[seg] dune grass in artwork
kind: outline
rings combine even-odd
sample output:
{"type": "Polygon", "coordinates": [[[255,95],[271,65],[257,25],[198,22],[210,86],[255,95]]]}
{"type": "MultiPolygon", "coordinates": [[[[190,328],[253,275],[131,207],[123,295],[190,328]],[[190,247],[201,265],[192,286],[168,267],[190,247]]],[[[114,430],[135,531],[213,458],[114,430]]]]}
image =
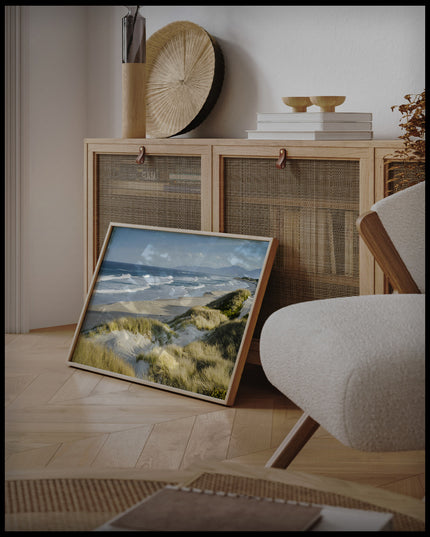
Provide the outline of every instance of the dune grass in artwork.
{"type": "Polygon", "coordinates": [[[96,368],[110,371],[119,374],[134,377],[135,373],[133,367],[119,357],[112,351],[110,349],[103,346],[92,343],[90,339],[82,336],[78,341],[75,351],[73,359],[76,362],[96,368]]]}
{"type": "Polygon", "coordinates": [[[71,365],[81,366],[138,381],[230,404],[228,399],[243,341],[253,309],[262,269],[268,254],[270,240],[258,238],[255,243],[249,238],[233,238],[228,235],[181,233],[140,226],[128,227],[116,224],[111,226],[89,295],[76,334],[69,361],[71,365]]]}
{"type": "Polygon", "coordinates": [[[142,317],[123,317],[101,324],[86,332],[81,334],[73,358],[75,362],[164,385],[183,390],[222,399],[226,396],[237,354],[240,346],[248,315],[238,319],[244,303],[251,294],[249,290],[240,289],[203,306],[193,307],[168,322],[142,317]],[[142,342],[146,341],[145,350],[136,354],[134,358],[122,359],[106,345],[106,336],[121,332],[127,338],[138,336],[142,342]]]}

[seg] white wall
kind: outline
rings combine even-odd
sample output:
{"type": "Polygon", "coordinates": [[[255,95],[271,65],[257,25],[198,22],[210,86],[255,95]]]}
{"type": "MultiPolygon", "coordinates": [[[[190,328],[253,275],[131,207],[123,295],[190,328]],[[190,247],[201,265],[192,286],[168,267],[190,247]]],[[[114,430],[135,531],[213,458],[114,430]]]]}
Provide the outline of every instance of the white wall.
{"type": "Polygon", "coordinates": [[[29,288],[29,319],[30,329],[76,322],[82,307],[83,285],[83,146],[82,141],[86,134],[86,85],[87,81],[86,48],[87,39],[86,8],[71,6],[30,6],[29,10],[28,47],[29,58],[28,89],[28,157],[29,209],[24,218],[26,230],[26,240],[29,250],[28,282],[29,288]]]}
{"type": "MultiPolygon", "coordinates": [[[[405,93],[420,93],[424,88],[424,6],[153,6],[143,7],[148,36],[172,21],[189,20],[202,26],[217,39],[224,53],[226,67],[224,83],[220,97],[211,114],[201,126],[184,136],[191,137],[246,138],[245,130],[255,128],[256,112],[278,112],[287,110],[280,97],[287,95],[346,94],[347,100],[337,111],[373,112],[374,138],[391,139],[400,136],[399,114],[390,110],[391,105],[402,104],[405,93]]],[[[83,301],[83,137],[121,137],[121,18],[127,10],[121,6],[30,6],[30,75],[29,79],[30,109],[30,205],[27,225],[30,247],[30,329],[77,322],[83,301]]]]}
{"type": "MultiPolygon", "coordinates": [[[[217,39],[224,53],[226,66],[224,85],[218,102],[210,115],[202,125],[185,137],[217,137],[246,138],[245,129],[256,129],[256,112],[280,112],[290,110],[280,101],[283,95],[347,95],[346,101],[337,111],[372,112],[374,137],[379,140],[399,137],[399,114],[390,110],[391,105],[402,104],[405,93],[420,93],[424,88],[424,6],[360,6],[144,6],[142,10],[147,22],[147,37],[170,22],[188,20],[202,26],[217,39]]],[[[120,20],[127,10],[119,6],[90,6],[90,25],[93,30],[89,35],[90,59],[90,99],[88,137],[121,137],[121,32],[120,20]]]]}

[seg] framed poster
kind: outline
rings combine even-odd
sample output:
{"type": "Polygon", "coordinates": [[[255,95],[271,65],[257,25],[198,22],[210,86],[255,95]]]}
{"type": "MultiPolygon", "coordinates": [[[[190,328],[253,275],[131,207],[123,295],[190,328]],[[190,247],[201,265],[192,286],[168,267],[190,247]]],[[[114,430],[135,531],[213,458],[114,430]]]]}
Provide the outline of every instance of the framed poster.
{"type": "Polygon", "coordinates": [[[69,365],[227,405],[233,404],[277,247],[277,239],[112,223],[109,227],[88,294],[74,337],[68,361],[69,365]]]}

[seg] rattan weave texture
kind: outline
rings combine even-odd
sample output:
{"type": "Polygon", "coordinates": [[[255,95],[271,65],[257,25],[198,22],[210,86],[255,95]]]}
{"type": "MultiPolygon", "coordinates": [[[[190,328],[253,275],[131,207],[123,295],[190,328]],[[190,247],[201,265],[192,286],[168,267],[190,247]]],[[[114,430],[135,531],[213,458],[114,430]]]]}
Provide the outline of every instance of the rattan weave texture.
{"type": "Polygon", "coordinates": [[[284,169],[277,169],[272,158],[224,158],[224,175],[223,194],[224,232],[276,237],[280,242],[254,336],[258,337],[263,324],[269,315],[280,308],[298,302],[359,294],[359,240],[355,225],[359,212],[359,165],[357,161],[328,160],[288,159],[284,169]]]}
{"type": "Polygon", "coordinates": [[[201,161],[199,157],[187,156],[166,156],[146,155],[144,165],[136,165],[136,157],[132,155],[100,154],[97,158],[96,213],[95,225],[96,253],[98,258],[110,222],[180,229],[201,230],[201,161]]]}
{"type": "MultiPolygon", "coordinates": [[[[5,531],[80,531],[91,530],[165,486],[166,482],[126,479],[64,479],[10,480],[5,481],[5,531]]],[[[253,496],[276,498],[343,507],[384,511],[377,506],[337,494],[260,479],[214,473],[204,473],[188,485],[196,488],[222,491],[253,496]]],[[[399,513],[394,513],[393,524],[394,531],[424,531],[424,524],[418,520],[399,513]]]]}

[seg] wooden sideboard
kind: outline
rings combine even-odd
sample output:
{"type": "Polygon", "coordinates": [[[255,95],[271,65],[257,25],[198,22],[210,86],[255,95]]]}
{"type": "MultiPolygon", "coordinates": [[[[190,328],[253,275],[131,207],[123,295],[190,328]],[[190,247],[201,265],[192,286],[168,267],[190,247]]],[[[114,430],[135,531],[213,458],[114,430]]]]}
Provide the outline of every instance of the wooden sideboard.
{"type": "Polygon", "coordinates": [[[255,331],[255,338],[248,360],[258,362],[258,337],[263,323],[270,313],[289,304],[309,300],[363,294],[383,293],[385,288],[384,276],[358,234],[355,224],[357,217],[386,195],[386,178],[394,151],[402,146],[401,141],[343,141],[329,142],[279,141],[232,139],[179,139],[85,139],[85,284],[87,290],[110,221],[180,229],[190,229],[272,237],[279,239],[278,250],[255,331]],[[138,155],[143,162],[137,164],[138,155]]]}

